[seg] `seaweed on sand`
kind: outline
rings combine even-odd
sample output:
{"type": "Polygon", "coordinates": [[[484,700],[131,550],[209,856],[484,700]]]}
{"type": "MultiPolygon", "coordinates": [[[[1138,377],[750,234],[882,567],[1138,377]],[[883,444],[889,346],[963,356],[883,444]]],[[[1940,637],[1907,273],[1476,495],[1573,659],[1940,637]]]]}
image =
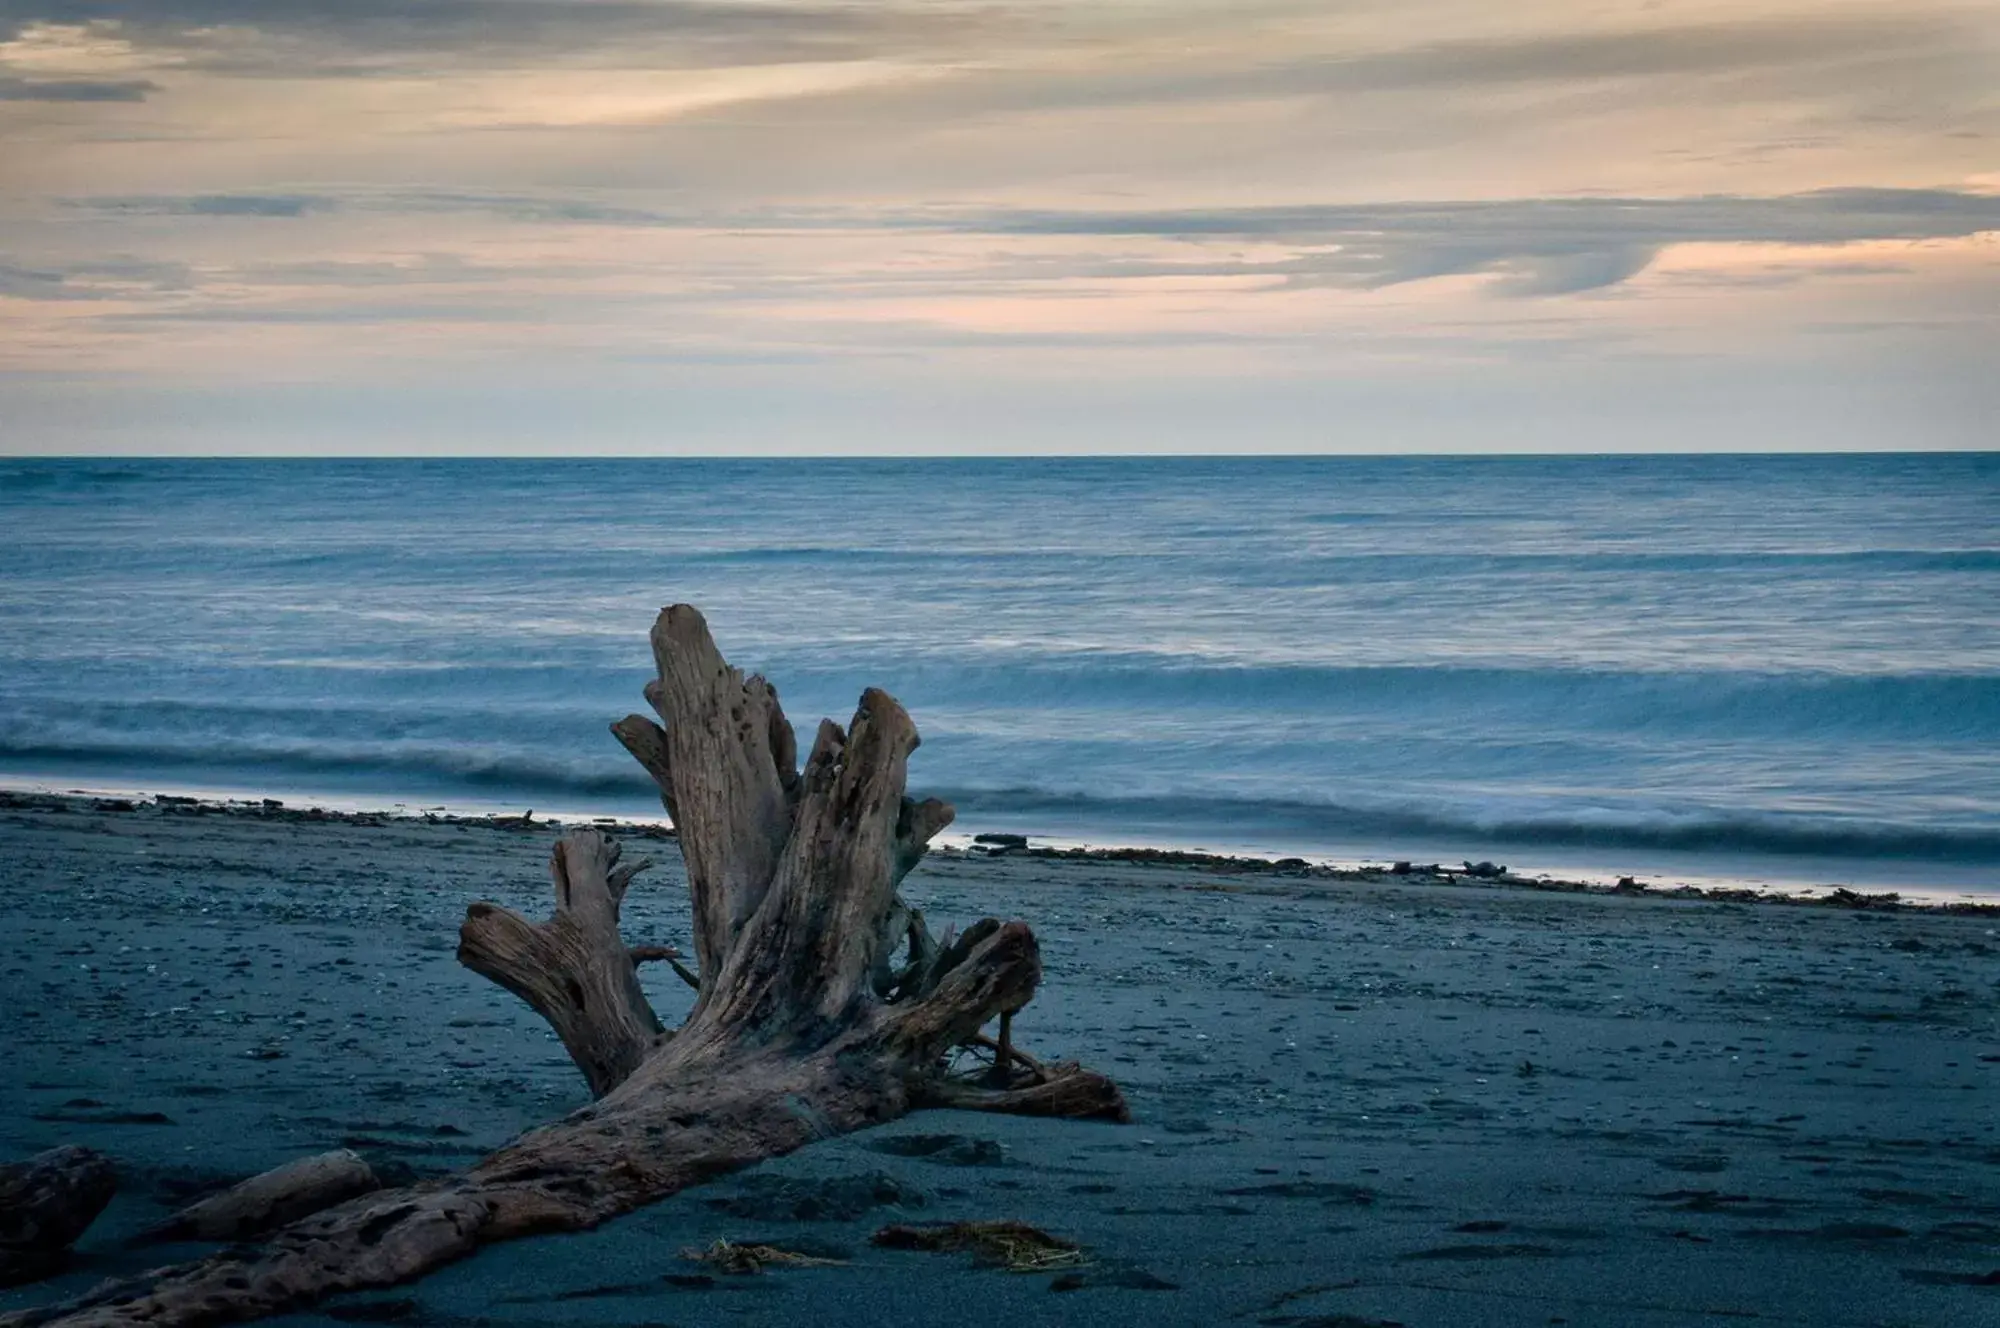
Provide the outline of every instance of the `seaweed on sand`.
{"type": "Polygon", "coordinates": [[[707,1264],[721,1272],[735,1274],[756,1274],[771,1266],[790,1267],[820,1267],[842,1265],[844,1260],[807,1254],[761,1243],[737,1243],[723,1238],[706,1247],[691,1247],[682,1249],[679,1256],[684,1260],[707,1264]]]}
{"type": "Polygon", "coordinates": [[[871,1241],[879,1247],[934,1252],[970,1251],[978,1263],[1000,1267],[1008,1271],[1028,1273],[1083,1266],[1089,1262],[1080,1245],[1021,1222],[1009,1220],[987,1220],[918,1225],[890,1225],[876,1232],[871,1241]]]}

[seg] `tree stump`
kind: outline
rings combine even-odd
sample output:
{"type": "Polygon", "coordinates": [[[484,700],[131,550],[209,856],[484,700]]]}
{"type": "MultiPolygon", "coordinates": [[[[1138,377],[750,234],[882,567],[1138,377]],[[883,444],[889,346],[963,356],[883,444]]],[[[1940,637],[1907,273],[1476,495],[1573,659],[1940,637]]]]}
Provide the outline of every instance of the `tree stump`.
{"type": "Polygon", "coordinates": [[[662,611],[650,636],[659,676],[645,690],[659,720],[629,715],[612,730],[654,778],[677,829],[693,905],[694,1007],[679,1030],[664,1031],[634,977],[635,953],[618,934],[620,904],[643,862],[623,863],[618,843],[593,828],[573,832],[555,847],[555,915],[537,924],[492,904],[473,904],[461,929],[460,960],[525,999],[550,1022],[598,1097],[592,1105],[526,1134],[458,1176],[356,1199],[279,1229],[262,1248],[162,1270],[64,1306],[0,1318],[0,1328],[46,1323],[188,1328],[282,1312],[337,1292],[403,1282],[497,1240],[585,1228],[754,1162],[933,1105],[1085,1118],[1128,1119],[1118,1087],[1076,1064],[1045,1065],[1018,1051],[997,1052],[995,1075],[951,1073],[954,1049],[985,1045],[981,1027],[1028,1004],[1041,975],[1037,942],[1025,922],[987,919],[940,945],[897,887],[953,813],[944,803],[905,797],[906,762],[920,739],[908,715],[885,691],[866,690],[847,728],[823,720],[803,769],[774,687],[727,665],[697,610],[680,604],[662,611]]]}

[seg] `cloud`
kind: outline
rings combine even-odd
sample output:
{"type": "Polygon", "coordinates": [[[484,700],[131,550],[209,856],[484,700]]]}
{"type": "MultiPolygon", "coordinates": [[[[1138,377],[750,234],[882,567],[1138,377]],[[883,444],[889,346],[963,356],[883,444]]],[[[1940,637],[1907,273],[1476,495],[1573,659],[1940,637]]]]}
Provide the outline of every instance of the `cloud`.
{"type": "Polygon", "coordinates": [[[138,326],[151,323],[182,323],[290,325],[381,325],[393,323],[539,324],[548,319],[548,309],[537,306],[513,306],[484,302],[460,303],[429,303],[359,302],[331,307],[303,308],[266,305],[222,306],[154,310],[117,316],[109,321],[119,326],[138,326]]]}
{"type": "Polygon", "coordinates": [[[1578,293],[1617,285],[1647,269],[1658,252],[1655,247],[1635,244],[1549,255],[1511,256],[1500,265],[1501,278],[1494,286],[1495,293],[1515,297],[1548,296],[1578,293]]]}
{"type": "Polygon", "coordinates": [[[0,297],[45,300],[73,298],[65,288],[64,273],[44,269],[28,268],[0,262],[0,297]]]}
{"type": "Polygon", "coordinates": [[[128,216],[235,217],[252,216],[292,218],[335,211],[370,212],[410,216],[464,214],[483,214],[522,223],[603,226],[693,226],[707,224],[696,214],[637,207],[592,197],[468,190],[420,189],[412,190],[351,190],[344,193],[99,195],[66,200],[68,206],[89,211],[128,216]]]}
{"type": "Polygon", "coordinates": [[[184,291],[191,285],[191,273],[184,264],[126,257],[115,257],[52,265],[29,267],[0,260],[0,297],[49,301],[124,298],[138,292],[184,291]]]}
{"type": "Polygon", "coordinates": [[[112,214],[230,218],[236,217],[298,218],[314,212],[330,211],[339,206],[335,200],[325,195],[295,194],[194,194],[184,195],[109,196],[89,199],[85,205],[93,210],[112,214]]]}
{"type": "Polygon", "coordinates": [[[1301,285],[1328,284],[1379,287],[1442,276],[1495,273],[1497,294],[1524,296],[1570,294],[1618,285],[1645,270],[1662,247],[1679,243],[1759,243],[1800,246],[1842,245],[1870,241],[1962,238],[2000,228],[2000,196],[1945,190],[1839,189],[1776,197],[1590,198],[1161,210],[1142,212],[1034,211],[990,213],[972,225],[981,230],[1014,235],[1160,238],[1205,243],[1227,240],[1270,240],[1299,246],[1296,256],[1253,268],[1231,260],[1226,269],[1235,276],[1261,272],[1301,285]]]}
{"type": "MultiPolygon", "coordinates": [[[[1642,19],[1628,26],[1590,31],[1531,6],[1519,9],[1519,33],[1438,39],[1454,20],[1413,6],[1400,30],[1351,35],[1339,27],[1259,30],[1253,13],[1229,32],[1209,29],[1198,4],[1159,15],[1155,42],[1108,48],[1095,58],[1071,59],[1060,42],[963,62],[955,78],[922,88],[882,90],[876,112],[889,118],[925,112],[944,119],[988,114],[1305,100],[1348,104],[1359,98],[1403,96],[1418,116],[1471,107],[1492,116],[1496,97],[1615,85],[1624,99],[1779,102],[1828,97],[1868,100],[1886,92],[1905,102],[1912,91],[1967,107],[1984,105],[1992,61],[1990,31],[1965,14],[1920,6],[1840,14],[1783,14],[1716,23],[1642,19]],[[1185,29],[1185,40],[1171,40],[1176,24],[1185,29]]],[[[1507,115],[1529,113],[1516,103],[1507,115]]]]}
{"type": "Polygon", "coordinates": [[[1906,15],[1851,15],[1778,18],[1737,22],[1648,27],[1593,33],[1564,32],[1498,39],[1446,41],[1349,57],[1296,62],[1279,75],[1296,87],[1322,86],[1380,90],[1458,88],[1543,82],[1715,75],[1778,67],[1879,60],[1888,55],[1935,49],[1947,39],[1963,35],[1962,24],[1906,15]]]}
{"type": "Polygon", "coordinates": [[[54,102],[59,103],[121,103],[144,102],[150,93],[160,91],[159,84],[143,79],[120,80],[65,79],[59,80],[35,80],[0,76],[0,101],[54,102]]]}
{"type": "Polygon", "coordinates": [[[1684,269],[1667,274],[1667,279],[1677,286],[1704,289],[1775,289],[1800,285],[1808,281],[1846,277],[1898,277],[1911,275],[1916,269],[1909,263],[1872,262],[1812,262],[1786,264],[1768,263],[1746,270],[1724,269],[1684,269]]]}
{"type": "Polygon", "coordinates": [[[424,0],[420,4],[402,0],[0,0],[0,31],[19,31],[38,24],[73,25],[111,22],[138,29],[195,30],[231,27],[291,32],[374,33],[412,41],[427,36],[459,38],[472,33],[546,35],[553,30],[628,32],[635,28],[669,31],[767,26],[776,21],[837,15],[839,9],[804,6],[731,4],[717,0],[424,0]]]}
{"type": "Polygon", "coordinates": [[[1693,243],[1836,246],[1866,242],[1959,239],[2000,229],[2000,195],[1944,190],[1850,188],[1768,197],[1720,195],[1677,198],[1539,198],[1144,210],[770,208],[744,211],[667,210],[596,196],[440,190],[377,190],[332,194],[116,196],[70,200],[71,206],[121,215],[294,218],[336,210],[411,215],[474,213],[522,224],[727,231],[743,235],[821,232],[924,232],[961,236],[1163,240],[1193,246],[1181,261],[1079,255],[1066,270],[1042,274],[1131,279],[1202,275],[1268,278],[1285,286],[1379,288],[1446,276],[1489,275],[1493,294],[1521,297],[1569,295],[1617,286],[1646,270],[1661,249],[1693,243]],[[1290,252],[1254,260],[1211,252],[1226,242],[1257,242],[1290,252]]]}
{"type": "Polygon", "coordinates": [[[126,39],[175,52],[179,66],[229,73],[362,76],[391,72],[399,63],[421,63],[429,67],[490,64],[493,56],[555,58],[584,53],[654,48],[662,68],[682,64],[824,58],[828,50],[926,23],[904,12],[836,3],[730,3],[725,0],[343,0],[0,0],[0,41],[46,27],[114,29],[126,39]]]}
{"type": "Polygon", "coordinates": [[[1379,230],[1433,234],[1460,233],[1647,236],[1662,241],[1772,241],[1792,243],[1830,243],[1873,238],[1938,238],[2000,228],[2000,195],[1941,189],[1842,188],[1766,197],[1749,196],[1532,198],[1490,201],[1404,202],[1142,210],[1138,211],[1034,210],[997,211],[984,214],[978,228],[1011,234],[1150,235],[1186,238],[1271,236],[1298,238],[1379,230]]]}

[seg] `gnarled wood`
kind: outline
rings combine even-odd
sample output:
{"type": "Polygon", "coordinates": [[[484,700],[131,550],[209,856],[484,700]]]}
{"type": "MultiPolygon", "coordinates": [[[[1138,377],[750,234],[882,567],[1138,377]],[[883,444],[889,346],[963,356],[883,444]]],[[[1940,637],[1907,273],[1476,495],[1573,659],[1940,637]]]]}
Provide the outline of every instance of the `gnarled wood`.
{"type": "Polygon", "coordinates": [[[594,830],[583,830],[556,844],[550,867],[556,897],[555,914],[548,922],[533,924],[510,910],[486,902],[472,904],[461,927],[458,957],[463,964],[520,996],[551,1024],[597,1095],[623,1081],[663,1037],[663,1027],[640,988],[629,952],[618,931],[619,909],[631,878],[650,864],[645,860],[621,866],[618,842],[594,830]]]}
{"type": "Polygon", "coordinates": [[[790,796],[797,781],[795,742],[774,688],[760,676],[747,677],[724,661],[701,614],[690,606],[678,605],[662,610],[650,634],[658,675],[644,690],[662,723],[649,733],[642,717],[631,717],[613,729],[655,777],[677,829],[686,864],[694,912],[696,970],[706,974],[719,966],[736,934],[760,904],[791,830],[790,796]]]}
{"type": "Polygon", "coordinates": [[[697,960],[695,1006],[677,1033],[663,1035],[635,981],[635,964],[669,948],[626,946],[616,923],[629,871],[620,867],[617,845],[595,829],[573,832],[556,849],[556,916],[537,925],[487,903],[472,906],[461,933],[461,959],[526,999],[552,1023],[599,1096],[590,1106],[523,1136],[459,1176],[359,1198],[280,1229],[260,1251],[233,1251],[101,1291],[57,1310],[0,1317],[0,1328],[48,1322],[181,1328],[274,1314],[340,1291],[400,1282],[494,1241],[540,1232],[579,1230],[754,1162],[930,1104],[1125,1120],[1125,1103],[1112,1082],[1073,1065],[1045,1066],[1022,1053],[1003,1054],[997,1083],[985,1086],[949,1074],[951,1051],[981,1041],[985,1023],[1026,1006],[1041,976],[1039,949],[1027,924],[986,919],[940,945],[896,888],[952,813],[947,804],[904,797],[907,760],[919,741],[908,715],[886,692],[867,690],[847,728],[824,721],[802,772],[774,689],[727,666],[695,609],[665,609],[651,635],[659,677],[646,689],[662,723],[630,716],[613,730],[660,784],[686,858],[697,960]]]}

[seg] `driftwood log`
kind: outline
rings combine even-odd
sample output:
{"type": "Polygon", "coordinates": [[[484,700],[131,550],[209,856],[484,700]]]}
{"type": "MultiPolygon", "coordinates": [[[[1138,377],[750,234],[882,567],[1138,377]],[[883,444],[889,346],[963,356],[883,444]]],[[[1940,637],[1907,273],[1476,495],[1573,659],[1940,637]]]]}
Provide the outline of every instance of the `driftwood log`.
{"type": "Polygon", "coordinates": [[[351,1150],[340,1149],[296,1160],[250,1178],[181,1210],[164,1224],[144,1234],[142,1240],[240,1241],[259,1237],[300,1218],[381,1188],[374,1171],[362,1157],[351,1150]]]}
{"type": "Polygon", "coordinates": [[[23,1162],[0,1166],[0,1288],[41,1279],[61,1270],[68,1261],[69,1249],[107,1205],[117,1189],[116,1172],[108,1159],[93,1149],[65,1145],[36,1155],[23,1162]]]}
{"type": "Polygon", "coordinates": [[[663,610],[651,634],[659,677],[645,689],[659,722],[634,714],[612,729],[654,778],[676,826],[691,895],[693,969],[658,945],[634,953],[618,933],[619,906],[643,862],[624,862],[617,843],[595,829],[570,833],[554,850],[555,915],[539,924],[492,904],[473,904],[461,929],[460,960],[525,999],[550,1022],[598,1097],[592,1105],[529,1133],[459,1175],[359,1198],[281,1228],[264,1245],[149,1274],[52,1309],[0,1317],[0,1328],[37,1324],[186,1326],[244,1320],[296,1308],[333,1293],[398,1283],[509,1237],[583,1229],[751,1163],[932,1105],[1073,1117],[1126,1119],[1125,1103],[1112,1081],[1073,1064],[1046,1065],[1011,1048],[1011,1019],[995,1042],[981,1028],[1026,1006],[1041,976],[1037,942],[1025,922],[988,919],[938,940],[897,888],[953,813],[948,805],[905,797],[906,762],[919,737],[903,707],[881,690],[865,691],[847,728],[824,720],[802,770],[774,688],[727,665],[700,614],[684,604],[663,610]],[[634,976],[636,962],[668,957],[698,989],[691,1013],[678,1030],[664,1030],[634,976]],[[955,1075],[953,1056],[981,1044],[994,1053],[990,1071],[955,1075]]]}

